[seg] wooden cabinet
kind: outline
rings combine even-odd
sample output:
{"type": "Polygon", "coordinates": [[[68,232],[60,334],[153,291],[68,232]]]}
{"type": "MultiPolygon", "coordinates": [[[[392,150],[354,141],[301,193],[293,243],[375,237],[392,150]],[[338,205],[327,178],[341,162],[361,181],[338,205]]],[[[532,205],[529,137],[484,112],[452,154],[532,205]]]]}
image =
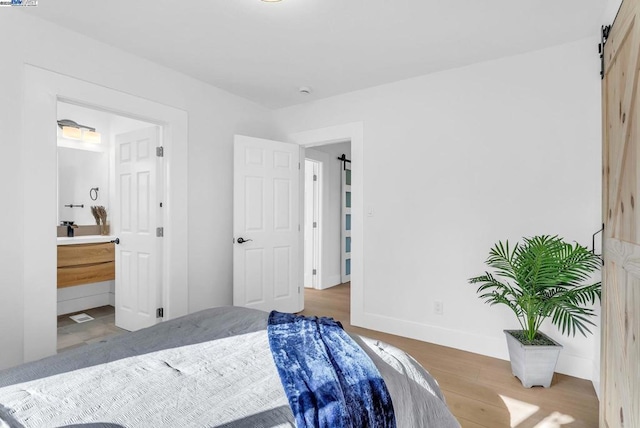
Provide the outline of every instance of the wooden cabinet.
{"type": "Polygon", "coordinates": [[[58,253],[57,274],[57,287],[60,288],[91,283],[115,279],[115,249],[113,243],[91,243],[88,244],[59,245],[57,248],[58,253]]]}

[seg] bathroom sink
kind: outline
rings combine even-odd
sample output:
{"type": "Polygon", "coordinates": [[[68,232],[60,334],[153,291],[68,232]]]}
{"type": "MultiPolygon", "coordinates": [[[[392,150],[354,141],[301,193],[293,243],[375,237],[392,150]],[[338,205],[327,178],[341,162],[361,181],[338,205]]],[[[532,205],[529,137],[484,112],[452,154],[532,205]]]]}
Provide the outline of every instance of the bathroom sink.
{"type": "Polygon", "coordinates": [[[87,244],[90,243],[100,243],[109,242],[116,239],[116,236],[104,235],[85,235],[87,236],[64,237],[57,237],[57,245],[87,244]]]}

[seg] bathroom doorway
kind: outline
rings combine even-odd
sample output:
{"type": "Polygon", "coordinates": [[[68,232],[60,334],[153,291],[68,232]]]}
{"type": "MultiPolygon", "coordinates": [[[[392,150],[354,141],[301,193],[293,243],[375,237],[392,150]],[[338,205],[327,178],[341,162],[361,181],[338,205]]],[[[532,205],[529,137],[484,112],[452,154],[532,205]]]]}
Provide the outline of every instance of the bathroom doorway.
{"type": "Polygon", "coordinates": [[[58,261],[57,309],[58,321],[58,349],[76,346],[127,330],[136,330],[157,323],[158,308],[162,308],[162,240],[156,235],[162,226],[161,204],[164,199],[162,155],[156,148],[162,147],[162,129],[155,124],[104,111],[59,100],[57,104],[57,171],[58,255],[76,254],[82,265],[74,265],[73,260],[58,261]],[[111,258],[104,256],[99,260],[86,260],[90,252],[112,253],[111,258]]]}
{"type": "Polygon", "coordinates": [[[24,67],[24,111],[28,113],[23,122],[22,130],[23,140],[30,142],[21,146],[21,159],[29,159],[30,169],[21,177],[24,195],[38,195],[23,198],[24,228],[23,251],[24,269],[22,301],[17,303],[23,308],[22,328],[16,334],[22,338],[23,345],[22,362],[33,361],[56,353],[56,305],[57,301],[56,274],[56,230],[53,226],[57,219],[57,150],[56,135],[57,103],[61,101],[148,122],[161,127],[161,136],[164,149],[164,169],[172,173],[164,176],[165,199],[162,214],[163,227],[162,278],[166,279],[162,284],[163,321],[188,314],[188,241],[184,231],[188,221],[187,209],[188,179],[187,163],[188,125],[188,112],[175,107],[27,64],[24,67]]]}

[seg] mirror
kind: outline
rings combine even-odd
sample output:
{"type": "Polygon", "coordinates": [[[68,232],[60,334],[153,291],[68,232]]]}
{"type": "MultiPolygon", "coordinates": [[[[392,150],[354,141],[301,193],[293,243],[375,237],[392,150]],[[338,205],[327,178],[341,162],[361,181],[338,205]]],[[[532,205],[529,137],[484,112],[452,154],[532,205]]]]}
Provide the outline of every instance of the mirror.
{"type": "Polygon", "coordinates": [[[108,198],[108,154],[83,150],[58,147],[58,225],[63,221],[72,221],[79,225],[95,225],[96,222],[91,212],[91,205],[101,205],[108,207],[109,203],[108,198]]]}
{"type": "Polygon", "coordinates": [[[95,132],[88,131],[87,128],[70,128],[71,132],[63,132],[62,126],[57,126],[58,134],[58,226],[64,221],[72,221],[78,225],[96,225],[96,221],[91,212],[91,205],[102,205],[109,209],[109,140],[108,136],[109,114],[101,111],[86,108],[63,102],[58,102],[58,121],[72,120],[78,124],[92,128],[95,132]],[[86,132],[92,138],[83,138],[86,132]],[[96,133],[100,134],[96,140],[96,133]]]}

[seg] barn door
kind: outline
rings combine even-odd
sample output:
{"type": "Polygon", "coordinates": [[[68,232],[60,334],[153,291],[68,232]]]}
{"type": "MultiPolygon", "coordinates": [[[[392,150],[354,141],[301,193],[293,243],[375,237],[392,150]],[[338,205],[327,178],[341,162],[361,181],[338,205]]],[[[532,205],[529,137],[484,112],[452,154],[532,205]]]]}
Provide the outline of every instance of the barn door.
{"type": "Polygon", "coordinates": [[[640,147],[638,93],[640,34],[640,0],[624,0],[608,38],[604,52],[604,74],[602,86],[603,118],[603,217],[605,225],[604,236],[603,302],[602,311],[601,399],[600,426],[615,427],[640,427],[640,210],[635,210],[638,202],[640,147]]]}

